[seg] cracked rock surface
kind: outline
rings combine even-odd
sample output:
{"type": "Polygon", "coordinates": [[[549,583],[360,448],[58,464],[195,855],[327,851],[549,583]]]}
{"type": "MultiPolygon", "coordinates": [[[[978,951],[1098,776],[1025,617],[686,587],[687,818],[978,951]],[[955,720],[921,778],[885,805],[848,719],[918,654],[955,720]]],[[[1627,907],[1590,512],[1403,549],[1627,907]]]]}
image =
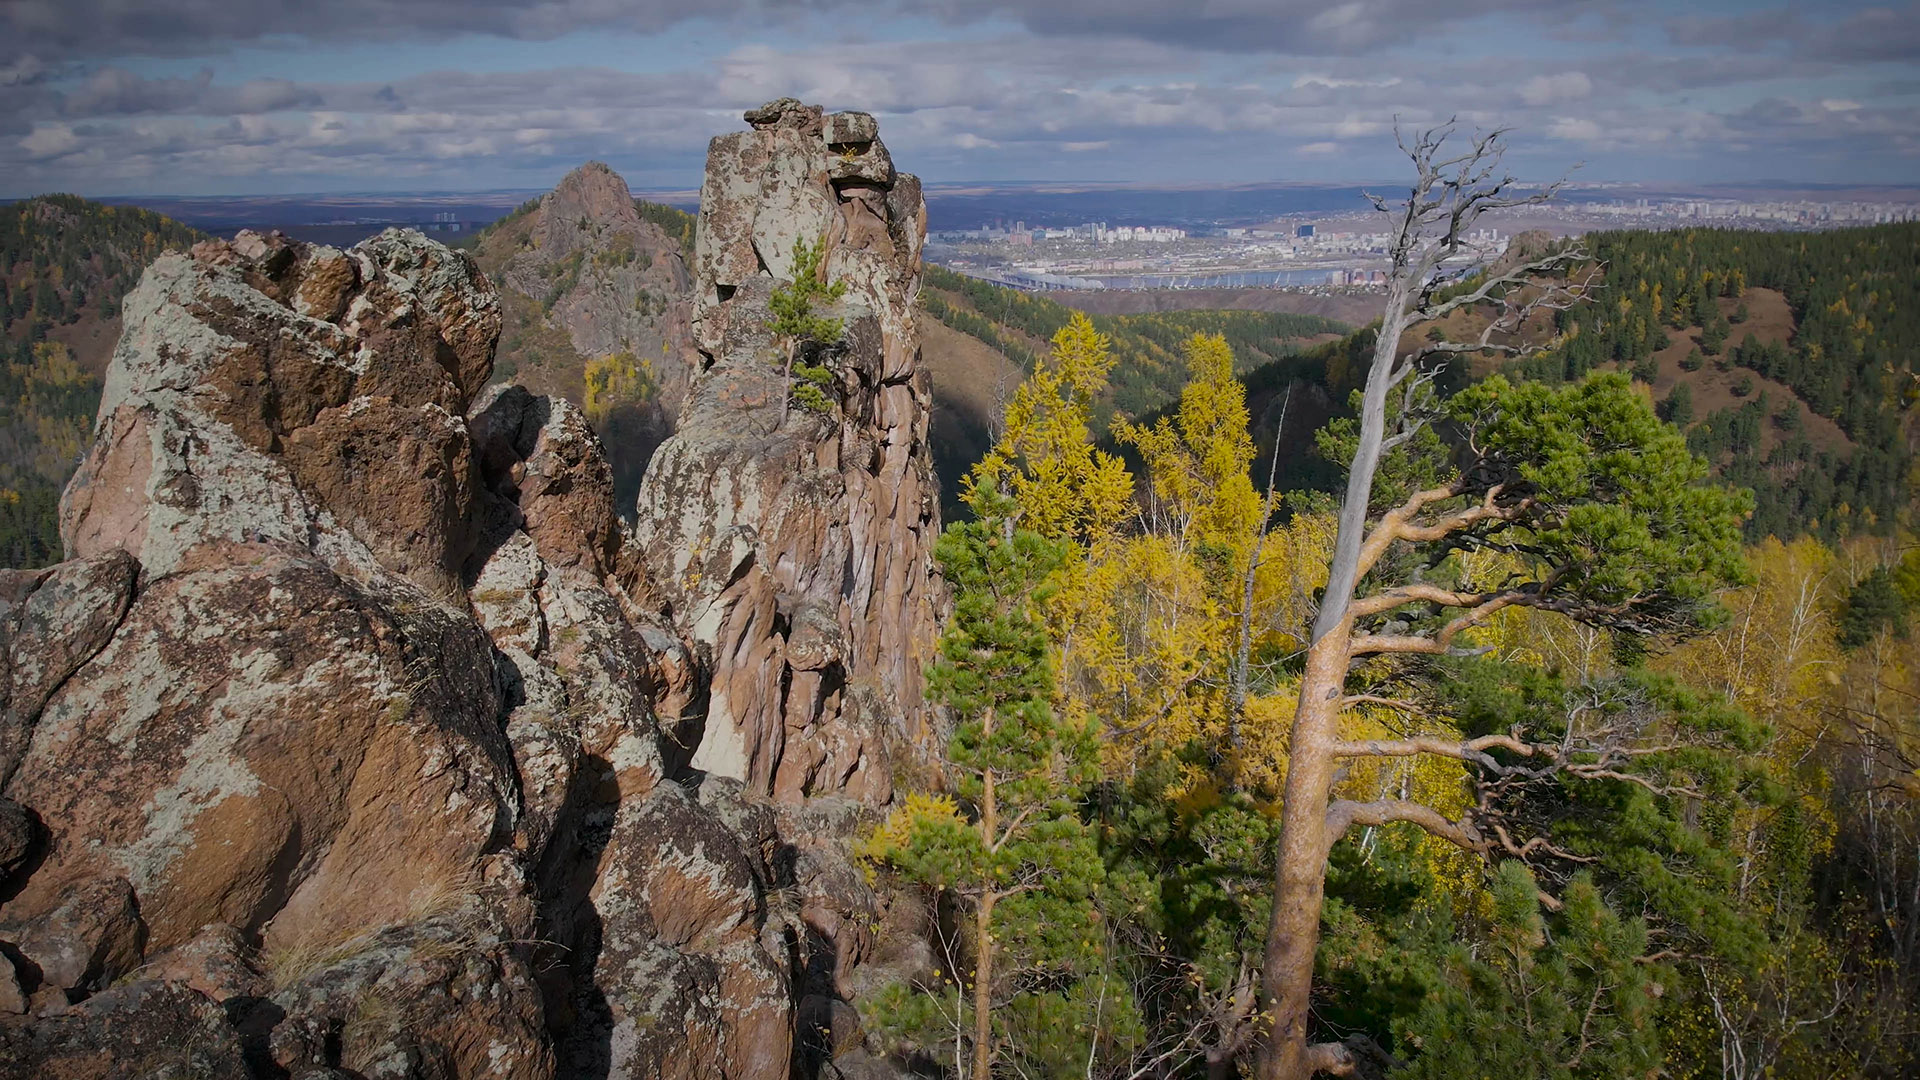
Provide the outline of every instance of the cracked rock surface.
{"type": "Polygon", "coordinates": [[[926,441],[928,402],[912,318],[925,220],[915,180],[894,170],[870,117],[781,101],[748,115],[751,129],[715,140],[700,228],[695,322],[704,367],[689,383],[682,427],[647,469],[637,527],[621,522],[608,460],[587,418],[568,402],[489,382],[501,319],[497,293],[471,259],[411,231],[391,230],[345,251],[250,232],[156,260],[128,299],[92,445],[61,506],[67,562],[0,578],[0,1076],[94,1077],[645,1078],[755,1080],[828,1074],[834,1056],[881,1076],[894,1067],[864,1050],[852,1009],[885,907],[848,855],[849,841],[890,797],[892,763],[934,746],[919,674],[942,599],[929,552],[939,523],[926,441]],[[846,339],[808,355],[834,373],[832,413],[781,408],[764,306],[799,237],[823,239],[846,339]]]}
{"type": "Polygon", "coordinates": [[[938,492],[927,439],[932,397],[913,316],[919,284],[926,215],[917,178],[895,171],[871,115],[835,113],[784,98],[746,114],[751,130],[716,137],[710,145],[696,239],[693,332],[703,356],[675,435],[659,448],[641,486],[635,538],[660,596],[710,672],[710,696],[692,765],[788,803],[832,793],[879,805],[889,800],[895,760],[935,744],[920,685],[944,595],[931,556],[940,526],[938,492]],[[824,314],[842,320],[840,343],[803,346],[804,359],[830,372],[829,411],[809,410],[785,392],[784,355],[768,329],[770,295],[793,277],[795,243],[823,245],[822,272],[846,291],[824,314]]]}

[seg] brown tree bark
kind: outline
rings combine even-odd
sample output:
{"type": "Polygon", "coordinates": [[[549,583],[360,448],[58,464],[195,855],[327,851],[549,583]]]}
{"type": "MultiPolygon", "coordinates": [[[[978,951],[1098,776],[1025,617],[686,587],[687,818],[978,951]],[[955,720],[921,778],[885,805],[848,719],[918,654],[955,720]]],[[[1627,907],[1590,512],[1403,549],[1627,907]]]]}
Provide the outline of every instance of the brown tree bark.
{"type": "MultiPolygon", "coordinates": [[[[993,965],[992,912],[1000,895],[988,888],[979,899],[975,920],[976,939],[975,943],[973,1080],[990,1080],[992,1061],[992,969],[993,965]]],[[[990,766],[983,770],[983,787],[980,826],[983,845],[990,852],[997,844],[997,805],[994,774],[990,766]]],[[[991,741],[995,714],[990,707],[983,716],[982,743],[991,741]]]]}
{"type": "Polygon", "coordinates": [[[974,1038],[972,1076],[976,1080],[990,1080],[992,1063],[991,1016],[993,950],[991,940],[991,918],[998,894],[988,893],[982,897],[976,913],[975,924],[977,942],[974,978],[974,1038]]]}
{"type": "MultiPolygon", "coordinates": [[[[1443,268],[1463,251],[1463,238],[1483,211],[1549,200],[1559,185],[1519,197],[1505,194],[1513,178],[1499,175],[1501,132],[1479,134],[1466,152],[1444,160],[1439,152],[1451,131],[1451,123],[1427,131],[1412,145],[1400,142],[1419,172],[1406,202],[1392,211],[1384,199],[1368,195],[1377,209],[1397,215],[1385,306],[1362,392],[1356,444],[1339,513],[1327,584],[1313,630],[1289,745],[1273,903],[1260,989],[1269,1030],[1255,1069],[1259,1080],[1307,1080],[1320,1071],[1350,1076],[1357,1066],[1352,1050],[1341,1044],[1308,1044],[1312,982],[1324,896],[1325,859],[1340,830],[1330,823],[1329,809],[1337,764],[1344,755],[1338,725],[1353,657],[1384,652],[1445,653],[1455,634],[1524,597],[1513,593],[1468,598],[1409,592],[1355,600],[1367,573],[1394,542],[1438,539],[1481,520],[1510,513],[1487,501],[1418,528],[1410,524],[1422,508],[1456,495],[1449,487],[1420,493],[1368,529],[1375,477],[1384,455],[1414,435],[1424,420],[1413,400],[1430,392],[1433,373],[1421,361],[1484,350],[1512,355],[1517,347],[1495,335],[1520,336],[1534,310],[1553,307],[1563,294],[1551,290],[1524,303],[1509,291],[1572,258],[1568,251],[1483,277],[1478,286],[1443,300],[1438,295],[1443,268]],[[1469,609],[1432,637],[1355,635],[1356,618],[1381,613],[1418,599],[1449,606],[1467,600],[1469,609]],[[1476,341],[1421,343],[1402,355],[1399,344],[1407,328],[1485,303],[1502,306],[1503,317],[1489,320],[1476,341]],[[1390,394],[1398,386],[1402,395],[1397,418],[1389,416],[1390,394]]],[[[1378,813],[1430,827],[1424,818],[1378,813]]]]}
{"type": "Polygon", "coordinates": [[[1335,762],[1336,727],[1349,661],[1347,649],[1350,621],[1344,619],[1333,631],[1320,637],[1309,651],[1298,709],[1292,729],[1273,905],[1262,972],[1262,988],[1271,1030],[1257,1069],[1259,1080],[1304,1080],[1312,1075],[1308,1040],[1312,980],[1324,895],[1325,862],[1330,844],[1327,823],[1335,762]]]}

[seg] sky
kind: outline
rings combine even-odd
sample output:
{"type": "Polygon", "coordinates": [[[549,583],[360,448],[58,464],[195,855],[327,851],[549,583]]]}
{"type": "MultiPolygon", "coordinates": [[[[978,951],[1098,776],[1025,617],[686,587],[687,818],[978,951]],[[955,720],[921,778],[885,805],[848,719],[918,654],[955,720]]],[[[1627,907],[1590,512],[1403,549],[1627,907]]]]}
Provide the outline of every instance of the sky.
{"type": "Polygon", "coordinates": [[[697,187],[707,138],[742,126],[740,111],[781,95],[874,114],[898,165],[931,181],[1330,182],[1394,180],[1405,172],[1393,131],[1457,118],[1461,129],[1510,127],[1511,165],[1525,179],[1573,173],[1579,181],[1920,183],[1920,3],[1741,3],[1728,0],[804,0],[7,0],[0,4],[0,198],[60,190],[87,195],[208,195],[545,188],[585,159],[608,161],[638,190],[697,187]]]}

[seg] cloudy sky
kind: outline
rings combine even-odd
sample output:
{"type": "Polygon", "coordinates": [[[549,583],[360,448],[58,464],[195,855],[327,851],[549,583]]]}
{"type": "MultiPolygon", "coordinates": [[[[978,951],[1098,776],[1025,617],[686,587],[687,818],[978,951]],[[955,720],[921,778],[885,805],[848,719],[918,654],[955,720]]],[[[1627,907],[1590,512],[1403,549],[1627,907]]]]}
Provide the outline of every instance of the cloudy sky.
{"type": "Polygon", "coordinates": [[[896,161],[931,180],[1332,181],[1398,177],[1391,127],[1458,115],[1465,125],[1511,125],[1520,171],[1547,176],[1582,161],[1582,179],[1920,182],[1920,3],[1557,0],[406,0],[5,0],[0,5],[0,197],[63,189],[86,194],[213,194],[545,187],[585,158],[608,160],[637,187],[694,187],[707,136],[739,127],[740,110],[781,95],[877,113],[896,161]]]}

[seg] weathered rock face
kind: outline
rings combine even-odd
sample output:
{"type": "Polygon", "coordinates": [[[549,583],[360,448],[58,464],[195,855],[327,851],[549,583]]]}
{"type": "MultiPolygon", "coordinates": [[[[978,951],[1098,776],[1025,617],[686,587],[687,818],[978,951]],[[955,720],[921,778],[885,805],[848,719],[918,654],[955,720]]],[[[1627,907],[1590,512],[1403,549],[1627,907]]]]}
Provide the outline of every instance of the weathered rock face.
{"type": "Polygon", "coordinates": [[[498,322],[496,294],[468,259],[416,234],[393,231],[344,253],[251,234],[159,260],[127,301],[127,330],[111,366],[95,442],[62,507],[70,561],[44,571],[0,573],[0,1075],[200,1075],[547,1078],[599,1060],[616,1076],[774,1078],[786,1073],[792,1010],[789,930],[768,912],[776,872],[763,836],[742,834],[673,779],[686,756],[654,717],[693,715],[700,692],[689,650],[634,594],[645,578],[615,510],[611,470],[582,414],[568,403],[486,385],[498,322]],[[663,1037],[682,1020],[704,1034],[692,1051],[663,1037]]]}
{"type": "Polygon", "coordinates": [[[939,528],[937,491],[927,446],[930,399],[913,320],[926,219],[917,179],[894,171],[872,117],[859,113],[832,114],[785,98],[746,114],[752,130],[717,137],[710,146],[696,245],[693,332],[707,366],[695,377],[675,435],[659,448],[642,484],[635,534],[658,596],[699,653],[711,684],[692,766],[786,801],[835,792],[876,804],[890,797],[889,759],[932,744],[920,680],[942,596],[930,553],[939,528]],[[796,242],[825,244],[824,273],[847,290],[827,314],[844,320],[840,344],[806,347],[806,358],[831,370],[833,409],[826,415],[787,401],[783,354],[768,329],[770,293],[793,275],[796,242]]]}
{"type": "MultiPolygon", "coordinates": [[[[929,552],[938,523],[912,317],[923,223],[917,185],[894,171],[869,118],[781,102],[751,114],[754,130],[716,140],[700,241],[702,370],[689,386],[683,431],[655,459],[635,532],[616,514],[618,478],[584,413],[569,402],[487,382],[502,318],[498,295],[473,261],[411,232],[391,231],[345,252],[250,233],[159,259],[130,296],[92,446],[61,507],[68,562],[41,571],[0,571],[0,1076],[130,1076],[748,1080],[822,1074],[829,1058],[878,1076],[890,1067],[862,1049],[853,997],[921,962],[873,929],[896,921],[848,856],[848,840],[890,794],[889,759],[932,745],[918,687],[939,594],[929,552]],[[834,374],[831,412],[787,409],[766,304],[797,239],[823,238],[846,339],[806,354],[834,374]]],[[[565,223],[633,213],[623,185],[591,171],[548,199],[535,243],[564,261],[597,259],[605,239],[565,223]]]]}
{"type": "Polygon", "coordinates": [[[586,358],[629,350],[654,365],[663,395],[676,403],[684,392],[690,359],[687,297],[691,283],[677,239],[640,217],[624,179],[600,162],[590,162],[569,173],[530,216],[524,249],[506,258],[501,275],[503,286],[537,299],[553,298],[548,307],[549,323],[566,332],[576,352],[586,358]]]}

